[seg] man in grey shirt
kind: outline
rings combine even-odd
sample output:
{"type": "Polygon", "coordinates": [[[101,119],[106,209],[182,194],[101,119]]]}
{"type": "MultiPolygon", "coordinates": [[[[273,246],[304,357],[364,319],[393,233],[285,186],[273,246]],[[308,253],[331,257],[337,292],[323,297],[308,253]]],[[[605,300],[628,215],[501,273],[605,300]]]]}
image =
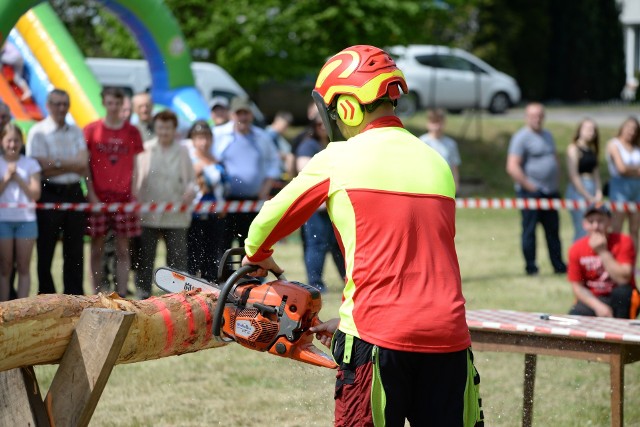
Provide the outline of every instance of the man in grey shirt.
{"type": "MultiPolygon", "coordinates": [[[[560,173],[559,164],[555,143],[551,133],[543,128],[544,114],[544,106],[538,103],[531,103],[526,106],[525,115],[526,125],[513,135],[509,145],[506,169],[514,181],[518,198],[551,199],[560,197],[559,190],[559,177],[560,173]]],[[[539,272],[536,260],[536,229],[537,223],[541,223],[544,229],[550,260],[556,273],[562,274],[566,272],[566,266],[562,259],[562,252],[559,234],[559,213],[555,210],[522,209],[522,249],[526,264],[525,268],[528,275],[535,275],[539,272]]]]}

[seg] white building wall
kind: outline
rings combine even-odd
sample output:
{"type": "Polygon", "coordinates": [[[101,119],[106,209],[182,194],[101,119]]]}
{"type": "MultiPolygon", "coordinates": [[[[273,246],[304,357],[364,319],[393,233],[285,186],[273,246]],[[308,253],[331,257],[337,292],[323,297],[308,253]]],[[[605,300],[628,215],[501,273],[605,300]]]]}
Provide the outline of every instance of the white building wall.
{"type": "Polygon", "coordinates": [[[638,86],[638,81],[636,76],[640,71],[640,0],[617,0],[621,6],[621,12],[620,19],[623,26],[624,36],[625,60],[626,84],[622,94],[623,98],[631,99],[635,97],[635,93],[638,86]]]}
{"type": "Polygon", "coordinates": [[[622,6],[622,11],[620,19],[623,24],[628,25],[634,25],[632,24],[640,25],[640,0],[619,0],[619,2],[622,6]]]}

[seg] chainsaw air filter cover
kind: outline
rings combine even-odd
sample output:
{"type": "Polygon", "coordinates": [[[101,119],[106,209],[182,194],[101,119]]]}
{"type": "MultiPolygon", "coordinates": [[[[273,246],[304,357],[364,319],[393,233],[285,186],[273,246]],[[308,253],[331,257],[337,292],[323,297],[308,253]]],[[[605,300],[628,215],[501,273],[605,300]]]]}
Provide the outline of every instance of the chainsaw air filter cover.
{"type": "Polygon", "coordinates": [[[267,350],[268,348],[275,339],[279,329],[278,321],[273,321],[263,316],[256,308],[250,307],[240,308],[231,311],[230,316],[230,327],[237,342],[244,346],[256,349],[262,351],[267,350]]]}

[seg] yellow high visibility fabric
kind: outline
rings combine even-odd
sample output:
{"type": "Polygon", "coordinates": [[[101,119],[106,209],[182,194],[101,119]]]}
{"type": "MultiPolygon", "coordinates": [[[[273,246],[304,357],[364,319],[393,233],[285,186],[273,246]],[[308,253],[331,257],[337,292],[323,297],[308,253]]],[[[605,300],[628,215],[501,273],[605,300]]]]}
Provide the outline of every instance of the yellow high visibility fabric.
{"type": "Polygon", "coordinates": [[[248,258],[258,261],[270,255],[275,242],[296,229],[324,202],[344,249],[347,276],[340,313],[340,331],[385,347],[411,351],[455,351],[468,347],[470,343],[464,317],[464,301],[460,288],[459,270],[453,239],[455,232],[455,186],[449,167],[442,157],[402,127],[381,127],[368,130],[346,141],[331,142],[326,149],[315,155],[299,175],[273,199],[265,203],[250,229],[245,245],[248,258]],[[378,338],[377,325],[366,324],[372,319],[398,320],[400,324],[397,333],[389,328],[378,338]],[[406,311],[414,299],[418,303],[416,307],[424,312],[414,326],[406,311]],[[412,244],[403,250],[402,266],[394,264],[392,252],[406,240],[412,244]],[[367,218],[376,213],[389,220],[373,222],[367,218]],[[389,307],[378,297],[380,289],[384,289],[389,307]],[[442,301],[438,301],[439,287],[447,289],[442,301]],[[440,335],[440,341],[428,345],[433,335],[440,335]],[[410,271],[405,279],[399,269],[405,267],[410,271]],[[376,261],[382,259],[387,265],[378,265],[376,261]],[[411,260],[412,250],[419,259],[411,260]],[[396,291],[395,286],[403,288],[402,294],[396,291]]]}

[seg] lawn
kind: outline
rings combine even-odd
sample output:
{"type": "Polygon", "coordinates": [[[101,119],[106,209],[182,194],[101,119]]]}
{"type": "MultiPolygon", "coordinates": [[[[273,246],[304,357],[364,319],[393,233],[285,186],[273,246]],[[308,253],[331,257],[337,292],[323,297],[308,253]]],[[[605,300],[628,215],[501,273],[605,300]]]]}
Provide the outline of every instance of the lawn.
{"type": "MultiPolygon", "coordinates": [[[[290,426],[330,426],[332,422],[334,372],[251,351],[234,344],[222,348],[136,364],[116,366],[93,417],[92,426],[258,426],[267,425],[290,426]]],[[[541,229],[538,236],[538,257],[541,274],[536,277],[525,277],[519,246],[519,212],[514,210],[461,210],[457,214],[457,246],[468,309],[502,309],[554,313],[566,313],[573,299],[566,277],[552,274],[541,229]]],[[[609,367],[605,364],[541,356],[538,360],[534,424],[540,426],[609,426],[609,367]]],[[[521,122],[499,118],[484,119],[481,139],[476,136],[476,123],[466,123],[466,116],[451,116],[448,125],[451,134],[459,140],[463,161],[462,178],[481,180],[483,191],[473,196],[512,196],[511,183],[504,170],[504,160],[510,134],[521,126],[521,122]],[[461,137],[466,125],[468,137],[461,137]]],[[[513,426],[521,424],[523,355],[476,352],[476,363],[482,378],[481,387],[487,426],[513,426]]],[[[305,277],[299,238],[297,234],[277,246],[276,258],[285,269],[290,279],[304,281],[305,277]]],[[[640,364],[626,366],[625,409],[626,425],[640,425],[640,364]]],[[[324,296],[323,318],[335,317],[340,300],[341,280],[328,259],[325,272],[330,291],[324,296]]],[[[549,123],[563,152],[575,125],[549,123]]],[[[568,213],[561,212],[562,247],[566,254],[573,232],[568,213]]],[[[56,366],[41,366],[36,368],[44,396],[55,371],[56,366]]],[[[423,116],[407,121],[409,129],[421,134],[423,127],[423,116]]],[[[601,140],[605,141],[614,133],[615,129],[601,129],[601,140]]],[[[61,271],[58,258],[53,271],[61,271]]]]}

